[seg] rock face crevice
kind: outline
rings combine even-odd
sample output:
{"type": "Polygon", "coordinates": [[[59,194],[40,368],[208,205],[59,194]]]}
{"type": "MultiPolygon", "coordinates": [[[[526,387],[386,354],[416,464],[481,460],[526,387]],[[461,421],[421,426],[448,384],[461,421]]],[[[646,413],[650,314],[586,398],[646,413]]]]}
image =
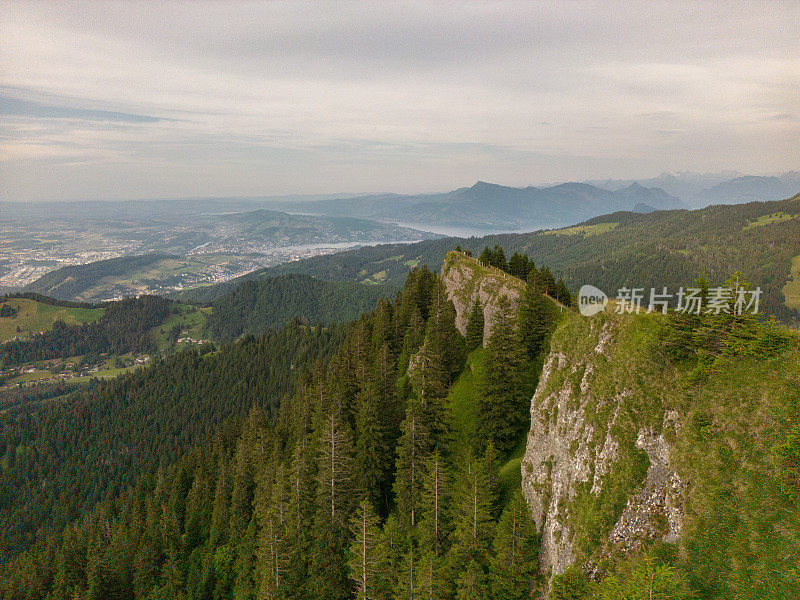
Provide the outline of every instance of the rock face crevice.
{"type": "Polygon", "coordinates": [[[670,464],[669,430],[679,427],[677,413],[662,410],[662,401],[657,398],[644,400],[664,414],[661,430],[657,431],[651,426],[644,426],[620,439],[620,412],[639,392],[632,381],[616,380],[615,386],[602,385],[602,392],[595,392],[597,372],[615,360],[615,337],[620,323],[610,318],[601,325],[597,320],[590,327],[592,339],[586,341],[584,353],[562,349],[555,338],[531,403],[531,427],[522,464],[522,489],[541,537],[540,570],[548,577],[562,573],[578,558],[593,561],[601,556],[589,556],[575,545],[576,525],[571,512],[578,496],[589,494],[596,500],[611,485],[619,485],[619,478],[612,478],[624,453],[636,453],[649,462],[644,480],[623,491],[628,497],[627,504],[612,528],[598,533],[604,541],[596,552],[606,554],[615,551],[625,552],[638,548],[643,542],[659,538],[668,543],[676,543],[682,532],[684,483],[670,464]]]}
{"type": "Polygon", "coordinates": [[[478,299],[484,311],[484,344],[488,339],[495,321],[498,308],[497,303],[501,296],[506,296],[510,303],[512,310],[516,311],[525,289],[524,282],[496,268],[480,264],[477,260],[455,251],[447,253],[442,270],[442,280],[447,291],[448,297],[453,303],[456,312],[455,325],[462,335],[466,334],[467,319],[476,299],[478,299]]]}

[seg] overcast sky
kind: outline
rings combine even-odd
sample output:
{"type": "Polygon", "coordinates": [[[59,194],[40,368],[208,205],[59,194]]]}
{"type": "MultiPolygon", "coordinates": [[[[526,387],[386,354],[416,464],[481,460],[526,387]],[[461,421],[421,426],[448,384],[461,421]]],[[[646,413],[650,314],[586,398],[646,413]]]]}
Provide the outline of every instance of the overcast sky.
{"type": "Polygon", "coordinates": [[[761,175],[800,168],[800,2],[597,3],[281,3],[3,2],[0,6],[0,200],[81,199],[397,191],[402,192],[444,191],[482,180],[517,186],[554,181],[655,176],[664,170],[716,171],[730,169],[761,175]]]}

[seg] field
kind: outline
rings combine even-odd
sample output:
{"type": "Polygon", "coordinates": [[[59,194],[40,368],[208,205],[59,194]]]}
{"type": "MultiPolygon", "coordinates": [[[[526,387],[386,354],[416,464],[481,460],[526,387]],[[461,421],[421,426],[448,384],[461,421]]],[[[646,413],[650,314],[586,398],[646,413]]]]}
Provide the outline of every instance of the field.
{"type": "Polygon", "coordinates": [[[783,287],[782,292],[785,298],[785,303],[787,307],[800,310],[800,256],[798,256],[793,259],[791,269],[791,280],[783,287]]]}
{"type": "Polygon", "coordinates": [[[764,215],[744,226],[742,230],[750,229],[775,223],[791,220],[796,218],[800,215],[794,214],[790,214],[781,212],[765,215],[764,215]]]}
{"type": "Polygon", "coordinates": [[[18,310],[13,317],[0,317],[0,342],[11,339],[17,336],[23,336],[33,333],[52,329],[53,323],[58,320],[62,320],[68,325],[73,325],[96,321],[101,318],[104,313],[104,309],[69,308],[61,306],[54,306],[23,298],[11,298],[4,303],[18,310]]]}
{"type": "Polygon", "coordinates": [[[84,300],[122,296],[132,296],[148,293],[162,293],[181,285],[189,287],[203,283],[208,275],[216,273],[223,279],[238,271],[239,267],[236,260],[229,255],[217,254],[205,254],[182,258],[164,258],[130,272],[103,277],[79,294],[78,298],[84,300]]]}
{"type": "Polygon", "coordinates": [[[575,235],[580,234],[588,236],[601,234],[612,230],[617,227],[620,223],[598,223],[600,224],[590,225],[575,226],[567,228],[543,232],[544,234],[565,235],[575,235]]]}
{"type": "MultiPolygon", "coordinates": [[[[190,338],[195,340],[206,339],[208,334],[206,328],[207,319],[211,312],[211,308],[194,307],[186,304],[179,304],[176,311],[169,315],[162,324],[152,329],[150,334],[160,352],[174,345],[169,336],[171,330],[177,326],[181,327],[179,338],[190,338]]],[[[179,348],[184,344],[177,344],[179,348]]]]}

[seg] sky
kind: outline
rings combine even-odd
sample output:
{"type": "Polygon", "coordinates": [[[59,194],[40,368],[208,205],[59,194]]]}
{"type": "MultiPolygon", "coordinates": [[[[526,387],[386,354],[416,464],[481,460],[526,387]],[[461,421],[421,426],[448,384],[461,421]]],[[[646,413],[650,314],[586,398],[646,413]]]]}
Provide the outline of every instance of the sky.
{"type": "Polygon", "coordinates": [[[644,178],[666,171],[777,173],[800,168],[800,2],[492,2],[261,3],[239,2],[3,2],[0,6],[0,200],[17,201],[380,192],[414,193],[451,190],[481,180],[515,186],[603,178],[644,178]]]}

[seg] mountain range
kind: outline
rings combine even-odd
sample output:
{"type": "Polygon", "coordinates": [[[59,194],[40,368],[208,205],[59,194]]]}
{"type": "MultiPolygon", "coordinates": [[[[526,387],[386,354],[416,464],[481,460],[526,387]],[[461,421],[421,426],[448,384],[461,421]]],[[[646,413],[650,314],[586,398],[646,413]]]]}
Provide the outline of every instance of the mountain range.
{"type": "Polygon", "coordinates": [[[638,204],[658,210],[685,208],[685,204],[679,199],[657,188],[647,188],[635,182],[621,189],[611,190],[584,183],[567,183],[549,187],[534,187],[516,188],[479,181],[470,187],[457,189],[447,193],[424,195],[397,195],[393,194],[308,202],[293,209],[325,215],[347,215],[376,220],[410,224],[424,224],[430,226],[480,227],[490,229],[533,229],[558,227],[603,214],[620,210],[633,210],[638,204]]]}
{"type": "Polygon", "coordinates": [[[701,207],[713,204],[736,204],[754,201],[768,201],[791,197],[800,191],[800,172],[793,171],[773,176],[756,176],[727,171],[717,173],[666,172],[654,178],[633,180],[621,180],[611,179],[585,182],[608,190],[618,190],[637,182],[643,186],[659,188],[670,194],[679,198],[688,205],[694,207],[701,207]]]}

